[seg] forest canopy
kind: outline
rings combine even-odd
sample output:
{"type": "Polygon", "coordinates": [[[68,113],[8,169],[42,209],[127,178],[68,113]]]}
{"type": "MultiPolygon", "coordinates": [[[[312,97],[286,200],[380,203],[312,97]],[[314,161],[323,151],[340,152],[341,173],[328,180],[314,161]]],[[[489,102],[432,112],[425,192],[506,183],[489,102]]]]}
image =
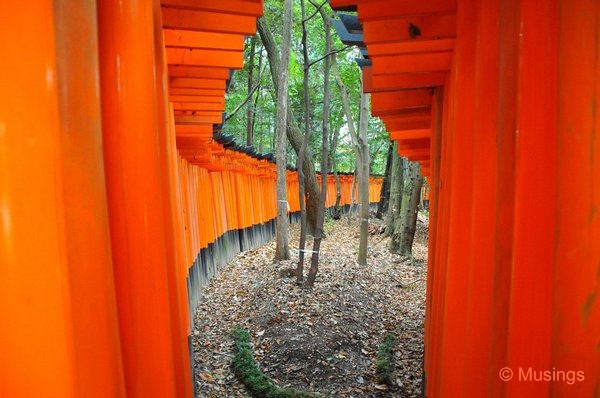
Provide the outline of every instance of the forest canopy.
{"type": "MultiPolygon", "coordinates": [[[[227,118],[222,131],[233,136],[238,143],[252,145],[261,153],[275,152],[276,96],[266,51],[258,34],[245,39],[245,59],[244,68],[234,72],[226,96],[226,108],[227,118]]],[[[308,55],[311,62],[308,90],[310,101],[310,121],[311,133],[309,147],[316,171],[320,169],[322,132],[321,127],[323,107],[323,83],[324,61],[315,62],[325,55],[325,32],[323,20],[312,2],[306,0],[306,14],[310,19],[306,22],[308,55]]],[[[300,2],[294,2],[289,75],[289,93],[290,105],[299,125],[303,124],[304,108],[303,91],[302,34],[300,2]]],[[[341,93],[337,84],[330,84],[331,96],[329,111],[330,134],[339,133],[339,141],[334,155],[337,171],[352,173],[355,169],[355,155],[342,105],[341,93]]],[[[360,111],[361,71],[355,60],[361,56],[358,48],[345,46],[333,30],[332,35],[332,51],[340,51],[335,54],[341,77],[347,87],[353,119],[358,121],[360,111]]],[[[380,119],[371,116],[367,132],[369,145],[371,174],[384,174],[389,142],[389,137],[380,119]]],[[[276,0],[265,0],[264,19],[278,46],[281,45],[283,2],[276,0]]],[[[296,164],[296,153],[288,144],[288,163],[296,164]]]]}

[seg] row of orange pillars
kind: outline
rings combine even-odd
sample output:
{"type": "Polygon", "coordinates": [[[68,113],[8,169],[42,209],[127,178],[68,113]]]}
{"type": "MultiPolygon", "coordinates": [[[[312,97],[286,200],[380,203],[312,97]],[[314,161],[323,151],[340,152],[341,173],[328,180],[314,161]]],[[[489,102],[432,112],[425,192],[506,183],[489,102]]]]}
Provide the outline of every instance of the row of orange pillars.
{"type": "Polygon", "coordinates": [[[420,162],[430,179],[431,195],[424,365],[424,394],[429,397],[600,397],[600,58],[600,2],[596,0],[433,0],[427,1],[331,0],[331,5],[339,11],[341,36],[361,46],[364,89],[372,93],[373,113],[383,119],[401,154],[420,162]]]}
{"type": "MultiPolygon", "coordinates": [[[[256,19],[263,12],[261,0],[100,0],[36,0],[28,2],[0,1],[0,253],[0,397],[177,397],[204,396],[204,391],[194,391],[190,338],[194,310],[200,299],[200,289],[220,266],[237,253],[267,242],[274,234],[276,206],[274,157],[233,143],[232,138],[219,132],[225,108],[225,95],[232,69],[242,68],[245,36],[255,33],[256,19]]],[[[289,166],[286,172],[290,218],[295,218],[299,209],[297,172],[289,166]]],[[[342,206],[351,204],[353,175],[340,173],[342,206]]],[[[382,178],[370,178],[370,201],[378,201],[382,178]]],[[[328,206],[335,201],[335,180],[325,175],[328,183],[328,206]]]]}

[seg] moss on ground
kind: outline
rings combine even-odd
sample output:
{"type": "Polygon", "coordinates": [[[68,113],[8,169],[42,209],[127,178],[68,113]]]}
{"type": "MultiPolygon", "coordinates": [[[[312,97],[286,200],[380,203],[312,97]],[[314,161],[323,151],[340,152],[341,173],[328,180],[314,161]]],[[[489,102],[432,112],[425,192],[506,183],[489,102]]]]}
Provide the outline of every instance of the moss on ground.
{"type": "Polygon", "coordinates": [[[233,359],[233,367],[236,375],[254,397],[261,398],[313,398],[318,396],[289,388],[281,388],[276,385],[274,381],[262,372],[261,372],[253,358],[252,350],[249,343],[249,334],[247,330],[240,326],[235,326],[232,332],[235,344],[235,355],[233,359]]]}
{"type": "Polygon", "coordinates": [[[376,363],[376,372],[379,383],[391,384],[392,380],[392,376],[394,369],[394,355],[393,350],[395,342],[395,338],[394,334],[388,332],[385,336],[383,343],[379,346],[377,358],[376,363]]]}

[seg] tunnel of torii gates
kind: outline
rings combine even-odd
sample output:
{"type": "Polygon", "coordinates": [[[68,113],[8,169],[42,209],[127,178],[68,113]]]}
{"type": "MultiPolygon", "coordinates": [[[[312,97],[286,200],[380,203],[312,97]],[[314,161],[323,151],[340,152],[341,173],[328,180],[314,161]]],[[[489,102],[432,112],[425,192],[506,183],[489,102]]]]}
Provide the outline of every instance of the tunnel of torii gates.
{"type": "MultiPolygon", "coordinates": [[[[263,1],[185,0],[141,1],[122,0],[42,0],[30,2],[0,1],[0,40],[3,57],[0,72],[0,397],[192,397],[193,387],[189,344],[194,311],[200,299],[200,288],[217,269],[238,252],[259,246],[274,236],[276,206],[274,157],[238,145],[220,132],[230,70],[242,68],[245,36],[255,34],[256,20],[263,13],[263,1]]],[[[289,217],[296,218],[299,209],[298,180],[295,170],[287,168],[289,217]]],[[[341,205],[351,205],[352,175],[340,175],[341,205]]],[[[370,178],[370,202],[378,202],[383,178],[370,178]]],[[[328,207],[334,205],[336,194],[334,177],[327,175],[328,207]]]]}
{"type": "MultiPolygon", "coordinates": [[[[253,34],[264,4],[251,0],[71,0],[0,1],[0,73],[0,397],[190,397],[193,393],[189,351],[190,317],[199,298],[197,292],[216,267],[240,251],[260,244],[272,237],[275,206],[273,158],[236,145],[219,131],[230,70],[242,67],[244,36],[253,34]]],[[[357,11],[358,21],[342,16],[347,38],[361,46],[364,89],[372,94],[373,115],[381,117],[403,156],[419,162],[431,185],[429,260],[425,330],[424,380],[428,397],[541,396],[594,397],[600,395],[600,138],[600,3],[596,0],[531,1],[527,0],[331,0],[334,9],[357,11]],[[513,371],[513,379],[507,379],[506,366],[513,371]]],[[[290,213],[298,211],[296,175],[292,169],[288,175],[290,213]]],[[[343,205],[350,202],[351,176],[342,176],[343,205]]],[[[371,201],[377,200],[382,179],[371,179],[371,201]]],[[[334,188],[331,182],[328,204],[332,204],[334,188]]]]}

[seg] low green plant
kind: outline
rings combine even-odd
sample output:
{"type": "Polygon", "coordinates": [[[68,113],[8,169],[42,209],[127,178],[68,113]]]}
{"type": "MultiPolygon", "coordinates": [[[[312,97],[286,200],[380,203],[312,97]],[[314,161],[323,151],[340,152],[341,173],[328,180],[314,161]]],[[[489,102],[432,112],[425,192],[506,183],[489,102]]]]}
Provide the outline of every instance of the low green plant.
{"type": "Polygon", "coordinates": [[[331,218],[327,219],[326,219],[324,223],[323,230],[325,235],[329,235],[334,231],[335,227],[335,220],[334,220],[331,218]]]}
{"type": "Polygon", "coordinates": [[[391,384],[392,380],[392,376],[394,369],[394,355],[393,350],[395,343],[395,335],[389,332],[385,335],[383,343],[379,346],[376,364],[376,372],[379,383],[391,384]]]}
{"type": "Polygon", "coordinates": [[[261,398],[313,398],[317,396],[315,395],[296,390],[292,388],[281,388],[276,385],[274,381],[262,372],[261,372],[253,358],[252,350],[249,343],[249,334],[246,329],[238,325],[234,327],[232,333],[235,344],[235,355],[233,359],[233,367],[236,375],[254,397],[261,398]]]}

